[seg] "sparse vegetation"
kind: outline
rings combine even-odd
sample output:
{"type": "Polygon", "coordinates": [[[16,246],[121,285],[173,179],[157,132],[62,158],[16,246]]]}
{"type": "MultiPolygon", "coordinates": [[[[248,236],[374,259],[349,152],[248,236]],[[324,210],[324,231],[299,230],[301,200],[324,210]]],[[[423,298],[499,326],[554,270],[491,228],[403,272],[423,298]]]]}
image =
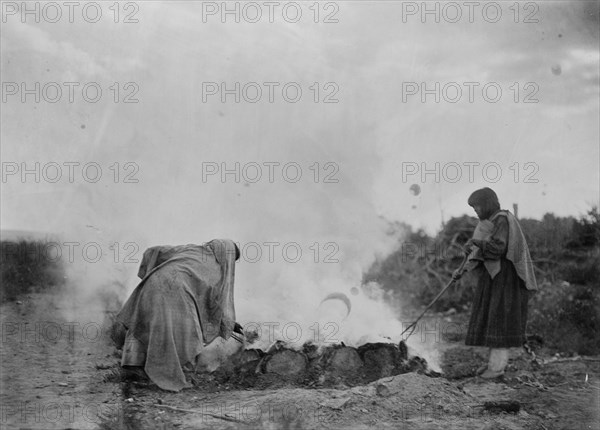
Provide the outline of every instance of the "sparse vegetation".
{"type": "MultiPolygon", "coordinates": [[[[585,215],[578,219],[547,214],[541,220],[521,219],[520,223],[528,241],[540,290],[530,299],[528,332],[542,337],[546,346],[553,350],[567,353],[600,354],[600,339],[597,334],[600,330],[600,216],[598,208],[594,207],[585,215]]],[[[397,223],[392,225],[393,232],[400,232],[403,239],[396,251],[383,260],[375,263],[365,275],[365,282],[374,281],[379,283],[399,301],[414,308],[422,308],[430,302],[450,278],[452,271],[458,267],[462,258],[461,249],[470,236],[477,222],[476,218],[464,216],[451,219],[434,238],[421,231],[413,231],[409,226],[397,223]]],[[[436,303],[433,310],[443,312],[453,308],[459,312],[469,310],[476,281],[469,276],[465,276],[436,303]]]]}
{"type": "Polygon", "coordinates": [[[0,302],[15,300],[20,295],[59,285],[64,282],[64,269],[59,258],[53,258],[48,246],[49,240],[28,240],[23,239],[15,241],[0,241],[1,280],[0,295],[0,302]]]}

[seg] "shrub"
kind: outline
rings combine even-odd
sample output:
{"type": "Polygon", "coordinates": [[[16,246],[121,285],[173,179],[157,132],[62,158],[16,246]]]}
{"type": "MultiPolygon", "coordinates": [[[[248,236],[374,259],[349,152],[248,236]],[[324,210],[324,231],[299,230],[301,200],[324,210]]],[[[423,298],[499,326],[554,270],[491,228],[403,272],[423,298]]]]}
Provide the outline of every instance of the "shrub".
{"type": "Polygon", "coordinates": [[[544,344],[551,349],[565,352],[591,355],[600,353],[600,339],[597,334],[600,329],[600,291],[593,286],[577,285],[571,285],[565,282],[557,282],[546,285],[531,298],[529,310],[528,332],[539,335],[544,339],[544,344]]]}
{"type": "Polygon", "coordinates": [[[20,295],[50,286],[61,285],[64,281],[64,269],[60,261],[54,261],[44,252],[49,242],[45,240],[22,240],[18,241],[0,241],[1,280],[0,297],[1,302],[14,300],[20,295]]]}
{"type": "MultiPolygon", "coordinates": [[[[528,242],[541,290],[532,297],[529,308],[529,331],[541,336],[551,348],[583,354],[600,354],[600,338],[596,335],[600,329],[600,214],[595,207],[579,219],[545,214],[542,220],[522,219],[520,223],[528,242]]],[[[421,231],[413,232],[409,225],[395,223],[401,226],[404,240],[395,252],[373,265],[364,277],[365,281],[375,281],[379,283],[405,306],[421,309],[430,303],[437,294],[450,279],[453,270],[459,266],[461,259],[461,248],[472,234],[477,220],[467,215],[451,219],[434,238],[421,231]]],[[[453,308],[459,311],[469,309],[476,282],[468,273],[443,295],[433,307],[431,311],[442,311],[453,308]]]]}

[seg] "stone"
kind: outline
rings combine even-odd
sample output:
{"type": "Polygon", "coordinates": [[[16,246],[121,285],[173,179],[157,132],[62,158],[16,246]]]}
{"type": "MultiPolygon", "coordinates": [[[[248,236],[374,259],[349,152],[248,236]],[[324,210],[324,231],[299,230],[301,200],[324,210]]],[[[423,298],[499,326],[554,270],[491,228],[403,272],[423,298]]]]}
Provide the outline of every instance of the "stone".
{"type": "Polygon", "coordinates": [[[306,371],[307,363],[307,359],[302,353],[287,349],[277,351],[270,356],[265,366],[266,373],[273,373],[284,376],[296,376],[306,371]]]}

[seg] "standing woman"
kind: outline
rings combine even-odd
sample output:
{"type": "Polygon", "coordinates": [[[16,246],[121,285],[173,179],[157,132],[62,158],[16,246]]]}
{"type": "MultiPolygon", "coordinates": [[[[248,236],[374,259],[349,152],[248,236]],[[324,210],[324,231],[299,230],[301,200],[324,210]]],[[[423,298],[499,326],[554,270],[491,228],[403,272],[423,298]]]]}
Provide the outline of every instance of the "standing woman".
{"type": "MultiPolygon", "coordinates": [[[[473,192],[467,202],[474,210],[480,220],[471,239],[467,243],[467,247],[471,249],[467,270],[471,270],[477,278],[477,288],[472,305],[472,310],[465,345],[490,347],[490,354],[487,366],[480,368],[481,377],[490,379],[502,376],[508,363],[509,347],[522,347],[526,340],[525,335],[529,290],[538,290],[528,248],[524,235],[515,216],[507,210],[501,210],[497,195],[492,189],[486,187],[473,192]]],[[[461,275],[458,271],[452,276],[457,280],[461,275]]]]}

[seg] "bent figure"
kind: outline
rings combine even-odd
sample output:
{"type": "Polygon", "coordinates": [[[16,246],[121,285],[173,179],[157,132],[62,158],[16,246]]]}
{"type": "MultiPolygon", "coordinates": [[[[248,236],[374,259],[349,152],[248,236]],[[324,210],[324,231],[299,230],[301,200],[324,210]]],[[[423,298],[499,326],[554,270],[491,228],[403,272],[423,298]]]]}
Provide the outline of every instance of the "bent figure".
{"type": "Polygon", "coordinates": [[[524,235],[515,216],[507,210],[501,210],[497,195],[489,188],[484,188],[474,192],[468,199],[468,204],[473,207],[480,220],[472,237],[467,244],[472,248],[467,269],[473,271],[477,278],[477,287],[472,305],[472,310],[465,345],[490,347],[489,364],[478,372],[485,378],[494,378],[502,375],[508,362],[508,348],[522,346],[526,340],[525,333],[527,321],[529,290],[538,290],[528,247],[524,235]]]}
{"type": "Polygon", "coordinates": [[[229,338],[235,326],[234,291],[235,262],[239,257],[239,250],[232,240],[213,240],[204,245],[161,246],[149,248],[144,254],[138,275],[142,280],[133,292],[116,318],[127,330],[123,347],[121,366],[126,367],[143,367],[148,377],[162,389],[178,391],[187,386],[183,368],[187,366],[195,366],[198,355],[206,344],[211,343],[216,337],[229,338]]]}

